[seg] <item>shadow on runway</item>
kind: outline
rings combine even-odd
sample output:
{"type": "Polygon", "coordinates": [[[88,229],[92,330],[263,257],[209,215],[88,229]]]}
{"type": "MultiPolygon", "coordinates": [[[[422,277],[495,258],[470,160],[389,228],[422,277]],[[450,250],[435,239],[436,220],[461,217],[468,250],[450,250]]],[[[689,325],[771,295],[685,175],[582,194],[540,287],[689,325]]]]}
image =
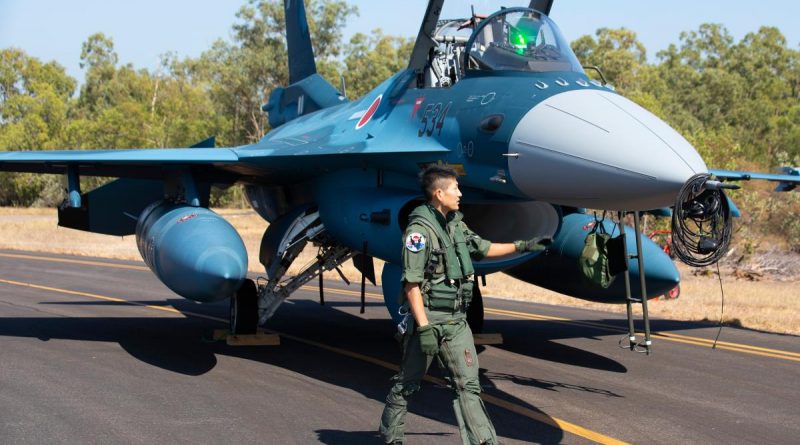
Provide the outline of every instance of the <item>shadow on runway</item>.
{"type": "MultiPolygon", "coordinates": [[[[200,376],[216,367],[218,355],[242,358],[292,371],[322,382],[353,390],[372,400],[383,402],[391,384],[392,370],[368,364],[362,360],[284,337],[280,347],[231,347],[211,340],[211,331],[224,325],[203,318],[149,317],[130,318],[108,317],[43,317],[39,318],[0,318],[0,336],[37,338],[41,340],[60,339],[117,343],[132,356],[148,364],[183,375],[200,376]]],[[[368,319],[335,308],[359,306],[359,302],[329,301],[325,307],[310,299],[294,298],[282,306],[270,323],[270,329],[344,350],[354,351],[392,364],[400,362],[400,348],[392,337],[393,326],[387,318],[368,319]]],[[[486,331],[503,333],[505,341],[500,348],[524,357],[615,373],[627,373],[626,367],[617,361],[592,352],[561,344],[553,340],[573,338],[597,338],[609,335],[609,330],[533,320],[493,320],[486,321],[486,331]]],[[[582,391],[605,397],[622,397],[605,389],[536,378],[534,365],[525,376],[481,370],[481,383],[486,393],[535,412],[554,423],[547,414],[520,397],[527,392],[524,388],[536,388],[551,391],[582,391]],[[496,387],[494,381],[512,381],[518,388],[513,395],[496,387]]],[[[519,440],[553,444],[563,442],[564,431],[510,411],[489,405],[498,434],[519,440]]],[[[410,410],[418,415],[455,425],[450,389],[427,382],[415,398],[410,410]]],[[[318,430],[319,441],[327,444],[380,442],[373,431],[318,430]]],[[[140,304],[166,304],[181,310],[222,318],[227,314],[227,302],[207,305],[197,305],[182,299],[170,299],[165,301],[141,301],[140,304]]],[[[116,306],[126,303],[97,301],[93,302],[45,302],[40,304],[57,305],[116,306]]],[[[691,323],[664,322],[656,321],[653,329],[663,330],[691,328],[691,323]]],[[[624,332],[624,320],[591,320],[596,323],[620,325],[620,333],[624,332]]],[[[434,366],[429,373],[441,377],[441,371],[434,366]]],[[[379,413],[364,413],[375,418],[376,427],[379,413]]],[[[368,306],[383,306],[372,302],[368,306]]]]}
{"type": "MultiPolygon", "coordinates": [[[[362,444],[369,445],[373,444],[378,445],[383,443],[376,431],[347,431],[325,429],[316,431],[319,442],[328,445],[343,445],[362,444]]],[[[434,438],[447,437],[452,437],[452,433],[416,433],[410,432],[405,434],[408,437],[416,437],[420,438],[419,442],[424,439],[434,440],[434,438]]]]}
{"type": "MultiPolygon", "coordinates": [[[[53,339],[117,343],[132,356],[144,362],[162,369],[190,376],[198,376],[211,371],[216,365],[218,355],[242,358],[282,368],[319,381],[357,392],[370,399],[383,402],[390,387],[393,371],[367,364],[363,361],[285,338],[280,347],[231,347],[222,342],[214,342],[209,339],[213,327],[208,320],[193,318],[144,317],[140,318],[94,318],[42,317],[38,318],[0,318],[0,336],[37,338],[42,341],[53,339]]],[[[371,338],[352,334],[351,330],[338,329],[336,335],[326,335],[325,328],[304,329],[298,325],[295,335],[373,356],[381,356],[381,350],[394,350],[394,357],[384,357],[388,362],[399,362],[399,349],[390,336],[375,335],[375,330],[360,326],[359,330],[372,331],[371,338]],[[341,341],[350,337],[350,342],[341,341]]],[[[488,406],[498,434],[520,440],[551,444],[561,443],[564,433],[559,429],[493,406],[488,406]]],[[[424,382],[423,389],[416,396],[411,406],[411,413],[455,425],[456,421],[451,408],[452,398],[449,388],[424,382]]],[[[318,432],[323,443],[366,443],[374,432],[354,432],[327,430],[318,432]]],[[[496,396],[525,408],[547,415],[527,402],[493,388],[491,382],[483,378],[482,383],[496,396]]],[[[374,418],[376,429],[380,412],[364,414],[374,418]]],[[[296,321],[281,317],[283,324],[299,325],[296,321]]],[[[365,325],[375,325],[374,321],[363,321],[365,325]]],[[[280,331],[289,331],[282,326],[276,328],[280,331]]]]}
{"type": "MultiPolygon", "coordinates": [[[[627,368],[618,362],[593,352],[551,341],[566,338],[607,335],[608,332],[592,328],[567,326],[563,325],[556,326],[546,321],[522,320],[486,320],[486,331],[503,333],[504,344],[498,347],[519,355],[568,365],[619,373],[627,373],[627,368]]],[[[285,318],[304,317],[320,332],[338,333],[346,326],[347,330],[334,337],[344,342],[354,342],[357,348],[364,338],[373,338],[377,336],[383,340],[391,338],[395,326],[387,319],[365,319],[340,311],[320,310],[320,305],[315,301],[298,299],[285,313],[271,321],[276,330],[281,331],[285,318]]],[[[391,349],[392,354],[383,356],[384,360],[399,363],[399,347],[391,349]]],[[[308,332],[304,331],[296,335],[308,336],[308,332]]]]}
{"type": "MultiPolygon", "coordinates": [[[[212,330],[223,325],[202,318],[150,317],[125,318],[121,317],[42,317],[38,318],[0,318],[0,336],[37,338],[43,341],[58,339],[117,343],[132,356],[153,366],[183,375],[198,376],[211,371],[216,365],[218,356],[238,357],[286,369],[319,381],[358,392],[365,397],[382,403],[391,385],[392,370],[368,364],[364,361],[283,337],[281,347],[231,347],[222,342],[210,341],[212,330]]],[[[357,352],[391,363],[400,363],[400,348],[391,335],[392,324],[386,319],[368,319],[333,309],[334,303],[323,307],[311,300],[296,299],[282,307],[271,321],[271,328],[277,331],[338,348],[357,352]]],[[[563,442],[564,432],[558,428],[539,422],[533,422],[528,417],[490,405],[489,409],[498,434],[519,440],[550,444],[563,442]]],[[[426,382],[411,404],[411,413],[455,425],[450,388],[426,382]]],[[[164,301],[143,301],[142,304],[167,304],[177,309],[223,318],[227,312],[227,304],[196,305],[184,300],[176,299],[164,301]]],[[[527,401],[497,389],[482,369],[481,384],[489,394],[538,413],[552,424],[556,424],[548,415],[527,401]]],[[[326,430],[318,432],[323,443],[361,443],[375,433],[326,430]]],[[[498,376],[531,387],[535,376],[504,376],[498,376]]],[[[121,302],[66,302],[67,305],[117,306],[121,302]]],[[[578,349],[561,349],[563,355],[596,356],[578,349]]],[[[575,359],[575,363],[598,362],[602,357],[575,359]]],[[[523,329],[527,321],[516,321],[517,325],[504,328],[523,329]]],[[[538,382],[553,387],[565,386],[557,382],[538,382]]],[[[380,412],[364,414],[375,418],[376,429],[380,412]]],[[[431,370],[432,375],[440,377],[441,373],[434,365],[431,370]]],[[[50,302],[42,304],[56,305],[65,303],[50,302]]]]}
{"type": "Polygon", "coordinates": [[[518,385],[534,387],[541,389],[552,391],[566,390],[583,392],[602,395],[603,396],[621,398],[623,396],[614,392],[598,388],[580,385],[568,384],[561,382],[525,377],[512,374],[495,372],[489,372],[481,368],[481,375],[487,380],[492,382],[504,380],[510,381],[518,385]]]}
{"type": "Polygon", "coordinates": [[[553,332],[548,329],[543,329],[546,322],[523,320],[493,320],[485,322],[486,332],[502,332],[504,343],[496,347],[513,353],[529,357],[561,364],[618,373],[627,373],[627,368],[617,361],[589,351],[556,342],[554,340],[569,338],[594,337],[593,333],[587,333],[565,336],[563,332],[553,332]]]}
{"type": "MultiPolygon", "coordinates": [[[[216,355],[209,350],[209,344],[199,341],[197,333],[203,322],[194,319],[172,318],[75,318],[56,317],[52,318],[0,318],[0,336],[27,337],[48,341],[52,339],[117,343],[132,356],[148,364],[183,375],[196,376],[202,375],[213,369],[217,363],[216,355]]],[[[100,304],[118,304],[113,302],[104,302],[100,304]]]]}

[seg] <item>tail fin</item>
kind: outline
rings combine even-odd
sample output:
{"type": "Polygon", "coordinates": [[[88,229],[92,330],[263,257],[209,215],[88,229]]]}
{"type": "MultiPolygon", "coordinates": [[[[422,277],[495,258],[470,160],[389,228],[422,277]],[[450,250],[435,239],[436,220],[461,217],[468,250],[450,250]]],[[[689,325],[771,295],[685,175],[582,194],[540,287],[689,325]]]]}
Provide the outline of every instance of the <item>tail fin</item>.
{"type": "Polygon", "coordinates": [[[268,103],[262,106],[262,110],[268,113],[270,127],[275,128],[287,122],[303,115],[325,108],[337,105],[346,101],[345,97],[321,76],[317,74],[315,62],[303,0],[284,0],[289,66],[289,86],[276,88],[270,95],[268,103]]]}
{"type": "Polygon", "coordinates": [[[284,0],[289,67],[289,77],[290,85],[317,73],[304,4],[304,0],[284,0]]]}

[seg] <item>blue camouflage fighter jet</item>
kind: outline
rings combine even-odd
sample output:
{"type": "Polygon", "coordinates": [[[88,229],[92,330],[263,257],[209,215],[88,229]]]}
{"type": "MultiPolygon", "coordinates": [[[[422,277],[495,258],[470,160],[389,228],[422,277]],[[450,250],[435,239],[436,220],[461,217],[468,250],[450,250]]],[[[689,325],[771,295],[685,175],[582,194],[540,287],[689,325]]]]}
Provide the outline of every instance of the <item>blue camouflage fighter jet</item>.
{"type": "MultiPolygon", "coordinates": [[[[359,100],[352,101],[317,74],[303,1],[285,0],[290,86],[275,89],[264,106],[272,131],[255,144],[215,149],[213,137],[190,148],[22,152],[0,152],[0,171],[66,174],[69,194],[58,210],[59,226],[111,235],[135,235],[141,255],[154,274],[176,294],[201,303],[231,298],[231,327],[234,333],[254,333],[295,289],[351,259],[364,276],[375,283],[373,257],[386,261],[381,280],[387,308],[397,321],[403,229],[410,211],[423,200],[416,175],[429,164],[449,164],[459,172],[463,197],[460,204],[470,227],[486,239],[503,242],[540,236],[554,238],[547,251],[476,262],[478,276],[504,271],[527,282],[579,298],[624,303],[627,297],[620,279],[604,290],[581,276],[577,261],[588,233],[600,224],[611,233],[624,225],[589,215],[583,208],[640,212],[676,206],[706,209],[696,193],[682,201],[675,201],[693,177],[703,176],[702,189],[720,189],[721,180],[764,179],[778,181],[789,190],[800,180],[797,168],[778,176],[718,171],[716,181],[697,151],[678,133],[654,115],[587,75],[549,14],[553,1],[532,1],[529,8],[505,8],[486,17],[446,20],[439,17],[444,0],[430,0],[407,68],[389,78],[359,100]],[[211,185],[244,184],[249,204],[269,223],[258,254],[267,278],[259,285],[246,277],[248,267],[245,246],[233,227],[207,207],[211,185]],[[308,242],[320,249],[316,261],[293,277],[286,272],[308,242]],[[80,176],[106,176],[120,179],[82,194],[80,176]]],[[[646,238],[638,251],[647,259],[643,271],[648,297],[660,295],[677,286],[680,277],[670,258],[646,238]]],[[[474,329],[478,330],[484,312],[479,294],[469,310],[474,329]]],[[[632,278],[643,274],[635,262],[629,267],[632,278]]],[[[706,240],[705,252],[717,245],[706,240]]],[[[634,293],[640,280],[630,279],[634,293]]]]}

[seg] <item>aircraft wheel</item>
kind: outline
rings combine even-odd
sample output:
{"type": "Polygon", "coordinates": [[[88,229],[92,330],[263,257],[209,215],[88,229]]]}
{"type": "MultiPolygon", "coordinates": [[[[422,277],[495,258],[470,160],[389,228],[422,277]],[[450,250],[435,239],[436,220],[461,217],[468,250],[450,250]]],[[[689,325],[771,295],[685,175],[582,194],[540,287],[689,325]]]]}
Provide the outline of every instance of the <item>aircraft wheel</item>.
{"type": "Polygon", "coordinates": [[[254,280],[246,279],[237,292],[230,300],[230,333],[233,335],[246,335],[257,333],[258,319],[257,290],[254,280]]]}
{"type": "Polygon", "coordinates": [[[474,287],[472,299],[467,311],[467,321],[473,333],[483,333],[484,313],[484,308],[481,290],[476,279],[474,287]]]}

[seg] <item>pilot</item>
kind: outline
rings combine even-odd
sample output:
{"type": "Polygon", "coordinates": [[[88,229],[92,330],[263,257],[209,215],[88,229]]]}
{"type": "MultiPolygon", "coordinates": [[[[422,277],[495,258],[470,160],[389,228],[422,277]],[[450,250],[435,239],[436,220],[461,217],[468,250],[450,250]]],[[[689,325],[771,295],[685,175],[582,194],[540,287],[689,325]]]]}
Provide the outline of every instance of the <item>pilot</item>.
{"type": "Polygon", "coordinates": [[[480,396],[479,365],[472,334],[466,319],[466,312],[472,296],[474,271],[472,259],[503,256],[517,252],[533,252],[543,250],[549,239],[536,238],[508,243],[493,243],[483,239],[467,228],[458,209],[461,195],[458,185],[456,171],[449,167],[436,165],[427,168],[420,175],[422,189],[427,201],[412,211],[404,238],[401,302],[411,316],[402,340],[403,354],[400,371],[393,379],[395,383],[388,394],[380,425],[381,437],[386,444],[403,444],[404,428],[408,402],[420,386],[420,382],[435,357],[448,376],[446,380],[454,393],[454,408],[462,440],[466,444],[497,444],[496,433],[480,396]]]}

